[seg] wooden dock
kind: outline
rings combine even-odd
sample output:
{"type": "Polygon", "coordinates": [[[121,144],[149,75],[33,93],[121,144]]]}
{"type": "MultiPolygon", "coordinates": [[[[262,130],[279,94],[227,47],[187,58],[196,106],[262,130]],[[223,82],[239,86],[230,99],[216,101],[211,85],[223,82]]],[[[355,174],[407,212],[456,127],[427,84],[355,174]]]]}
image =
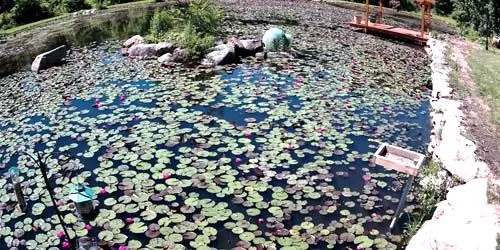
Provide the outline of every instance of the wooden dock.
{"type": "Polygon", "coordinates": [[[386,35],[396,38],[400,38],[410,40],[415,42],[421,45],[425,45],[429,39],[428,33],[422,36],[421,32],[392,26],[384,24],[368,22],[367,27],[365,24],[365,20],[363,20],[359,23],[353,21],[348,24],[352,27],[359,28],[365,30],[370,33],[386,35]]]}

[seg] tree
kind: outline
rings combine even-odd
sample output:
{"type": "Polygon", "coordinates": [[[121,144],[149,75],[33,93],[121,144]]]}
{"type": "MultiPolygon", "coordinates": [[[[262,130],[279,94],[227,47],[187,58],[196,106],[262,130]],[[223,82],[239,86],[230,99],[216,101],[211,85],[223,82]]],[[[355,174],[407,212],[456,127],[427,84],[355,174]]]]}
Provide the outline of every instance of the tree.
{"type": "Polygon", "coordinates": [[[0,0],[0,13],[3,13],[8,11],[14,6],[15,2],[14,0],[0,0]]]}
{"type": "Polygon", "coordinates": [[[452,0],[437,0],[435,6],[436,12],[439,14],[444,15],[448,15],[452,13],[454,8],[452,0]]]}
{"type": "Polygon", "coordinates": [[[455,9],[453,13],[453,16],[461,27],[466,29],[469,28],[479,32],[480,35],[486,38],[487,43],[490,35],[500,32],[500,9],[499,11],[500,3],[496,0],[454,0],[454,5],[455,9]]]}
{"type": "Polygon", "coordinates": [[[50,12],[46,8],[42,6],[41,2],[38,0],[17,0],[15,5],[11,11],[13,20],[18,24],[23,24],[32,22],[40,20],[45,18],[50,17],[50,12]]]}

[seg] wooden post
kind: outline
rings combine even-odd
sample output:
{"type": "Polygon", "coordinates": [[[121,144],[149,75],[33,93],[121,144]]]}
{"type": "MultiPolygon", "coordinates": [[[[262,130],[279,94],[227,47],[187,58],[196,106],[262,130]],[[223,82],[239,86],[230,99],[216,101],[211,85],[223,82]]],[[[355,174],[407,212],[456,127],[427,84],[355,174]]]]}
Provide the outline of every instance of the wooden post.
{"type": "Polygon", "coordinates": [[[383,5],[382,0],[379,0],[379,14],[377,23],[382,23],[383,11],[383,5]]]}
{"type": "Polygon", "coordinates": [[[424,35],[425,27],[424,28],[425,24],[425,5],[423,4],[420,5],[421,13],[421,36],[423,39],[424,35]]]}
{"type": "Polygon", "coordinates": [[[404,206],[406,202],[407,196],[411,188],[412,184],[414,180],[414,176],[413,175],[409,175],[409,177],[404,189],[397,208],[393,218],[390,225],[390,230],[391,232],[394,227],[396,222],[398,221],[401,214],[404,208],[404,206]]]}
{"type": "Polygon", "coordinates": [[[26,210],[26,203],[22,189],[21,184],[20,182],[16,182],[12,185],[14,185],[14,189],[19,207],[21,210],[21,211],[25,212],[26,210]]]}
{"type": "Polygon", "coordinates": [[[432,14],[431,11],[432,7],[429,3],[428,8],[428,28],[427,32],[430,33],[431,29],[431,22],[432,24],[431,18],[432,14]]]}
{"type": "Polygon", "coordinates": [[[50,183],[47,174],[47,170],[46,159],[48,158],[43,157],[38,151],[36,156],[36,158],[28,153],[24,154],[29,157],[37,164],[39,168],[46,186],[47,191],[52,202],[53,207],[62,227],[62,229],[68,242],[70,242],[70,249],[72,250],[76,250],[75,243],[75,242],[71,240],[70,236],[66,228],[66,225],[57,206],[56,202],[54,197],[53,190],[50,185],[50,183]]]}
{"type": "Polygon", "coordinates": [[[365,28],[364,30],[366,34],[367,31],[368,23],[369,13],[370,15],[369,4],[369,0],[366,0],[365,5],[365,28]]]}

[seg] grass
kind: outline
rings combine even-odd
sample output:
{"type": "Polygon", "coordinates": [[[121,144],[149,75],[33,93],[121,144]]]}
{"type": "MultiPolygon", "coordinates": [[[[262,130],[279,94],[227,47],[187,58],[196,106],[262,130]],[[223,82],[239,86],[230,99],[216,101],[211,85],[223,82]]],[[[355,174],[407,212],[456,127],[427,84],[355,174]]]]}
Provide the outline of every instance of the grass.
{"type": "Polygon", "coordinates": [[[451,48],[448,48],[445,55],[448,63],[450,64],[451,69],[450,76],[450,87],[453,88],[453,89],[460,99],[470,96],[470,90],[462,84],[461,84],[459,80],[460,76],[460,66],[452,57],[452,52],[451,48]]]}
{"type": "Polygon", "coordinates": [[[491,48],[487,51],[483,48],[474,51],[469,57],[468,62],[471,68],[473,80],[477,84],[478,90],[478,94],[486,100],[490,106],[492,117],[496,125],[500,125],[500,53],[500,49],[491,48]]]}
{"type": "MultiPolygon", "coordinates": [[[[45,19],[39,21],[18,26],[5,30],[0,30],[0,35],[8,36],[17,34],[21,32],[33,29],[39,27],[44,26],[53,21],[54,21],[66,18],[72,15],[72,13],[65,13],[65,14],[45,19]]],[[[118,4],[106,7],[109,9],[127,8],[139,5],[154,3],[155,3],[155,0],[141,0],[143,1],[138,1],[119,4],[118,4]]]]}
{"type": "MultiPolygon", "coordinates": [[[[409,221],[405,224],[405,228],[403,234],[403,238],[406,244],[407,244],[412,237],[416,234],[421,227],[425,221],[431,218],[435,210],[435,206],[439,201],[443,199],[444,194],[442,192],[441,187],[436,188],[431,184],[424,186],[418,186],[418,192],[416,196],[416,204],[418,204],[418,209],[415,210],[409,218],[409,221]]],[[[430,160],[426,165],[422,166],[422,170],[419,175],[420,179],[421,178],[429,177],[437,175],[441,167],[436,161],[430,160]]]]}
{"type": "Polygon", "coordinates": [[[29,30],[34,28],[43,26],[53,21],[54,21],[65,18],[71,15],[70,13],[67,13],[62,15],[53,17],[35,22],[15,27],[5,30],[0,30],[0,34],[3,35],[13,35],[19,33],[23,31],[29,30]]]}

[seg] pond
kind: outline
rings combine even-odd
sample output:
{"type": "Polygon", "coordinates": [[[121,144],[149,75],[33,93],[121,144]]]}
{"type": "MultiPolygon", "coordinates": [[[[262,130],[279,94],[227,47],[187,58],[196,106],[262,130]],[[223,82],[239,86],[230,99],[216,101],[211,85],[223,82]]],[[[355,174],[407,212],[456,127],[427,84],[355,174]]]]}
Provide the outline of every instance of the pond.
{"type": "MultiPolygon", "coordinates": [[[[212,69],[186,68],[180,65],[161,67],[154,61],[133,61],[119,55],[119,43],[114,41],[73,49],[66,65],[48,70],[37,76],[27,72],[18,72],[1,79],[4,86],[14,86],[20,90],[4,92],[1,103],[0,140],[1,179],[0,184],[1,244],[26,243],[21,249],[58,249],[63,242],[55,235],[60,228],[39,170],[20,150],[30,153],[43,152],[50,155],[48,162],[50,181],[71,236],[90,236],[98,238],[105,250],[124,245],[130,248],[205,249],[209,247],[220,249],[343,249],[354,248],[401,249],[402,224],[389,233],[389,225],[399,200],[406,177],[370,163],[371,157],[381,141],[425,153],[429,137],[428,90],[424,87],[429,77],[425,56],[421,50],[370,37],[356,43],[312,43],[311,32],[297,35],[296,46],[307,53],[305,58],[274,59],[262,62],[252,58],[244,59],[241,64],[212,69]],[[87,221],[74,217],[74,207],[67,197],[71,183],[83,183],[95,190],[98,216],[87,221]],[[28,208],[25,214],[14,208],[16,199],[6,170],[12,166],[20,167],[28,208]]],[[[347,31],[317,30],[318,36],[332,42],[347,31]]],[[[245,28],[248,33],[266,28],[264,24],[245,28]]],[[[415,206],[410,195],[406,211],[410,212],[415,206]]],[[[243,24],[232,24],[231,29],[242,28],[243,24]]],[[[351,39],[360,39],[357,34],[349,32],[351,39]]],[[[297,26],[287,28],[299,34],[297,26]]]]}

